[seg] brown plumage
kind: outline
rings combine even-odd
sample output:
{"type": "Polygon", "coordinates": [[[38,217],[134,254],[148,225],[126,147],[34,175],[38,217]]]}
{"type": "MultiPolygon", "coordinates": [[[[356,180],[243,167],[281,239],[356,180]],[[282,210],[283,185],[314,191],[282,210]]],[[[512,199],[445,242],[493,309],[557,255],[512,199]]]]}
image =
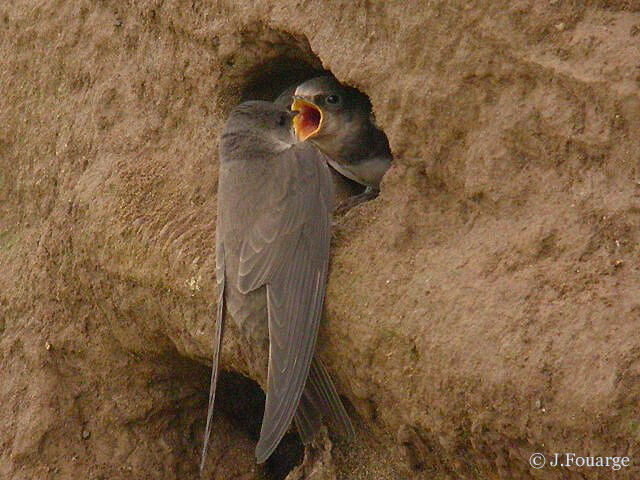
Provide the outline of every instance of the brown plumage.
{"type": "Polygon", "coordinates": [[[330,418],[345,434],[352,434],[353,428],[328,374],[313,354],[324,300],[329,254],[332,196],[332,184],[328,168],[311,145],[295,142],[291,127],[292,112],[270,102],[244,102],[231,112],[221,138],[216,243],[216,266],[219,291],[211,387],[201,468],[203,467],[211,426],[223,322],[228,313],[254,346],[269,351],[265,412],[256,453],[258,463],[264,462],[276,448],[294,418],[305,443],[309,442],[325,416],[330,418]]]}

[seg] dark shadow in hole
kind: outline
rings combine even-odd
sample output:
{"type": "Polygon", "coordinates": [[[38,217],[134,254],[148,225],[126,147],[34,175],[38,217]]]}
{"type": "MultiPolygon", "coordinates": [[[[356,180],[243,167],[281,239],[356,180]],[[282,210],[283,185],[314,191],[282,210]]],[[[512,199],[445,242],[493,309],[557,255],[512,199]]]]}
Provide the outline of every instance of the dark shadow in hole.
{"type": "Polygon", "coordinates": [[[299,84],[308,79],[323,75],[331,75],[331,73],[315,67],[298,59],[287,57],[279,57],[269,62],[255,67],[247,76],[249,79],[245,87],[242,92],[241,101],[254,100],[261,100],[274,101],[286,88],[299,84]]]}
{"type": "MultiPolygon", "coordinates": [[[[195,457],[187,457],[187,462],[179,467],[185,477],[193,478],[199,464],[205,424],[211,373],[210,367],[183,356],[174,349],[171,353],[155,356],[145,361],[138,359],[137,367],[145,373],[143,384],[146,392],[155,392],[153,396],[165,399],[157,402],[157,409],[139,427],[141,434],[157,435],[158,430],[169,430],[185,441],[185,445],[176,444],[174,448],[195,453],[195,457]],[[167,403],[166,399],[175,397],[175,402],[167,403]],[[153,373],[148,377],[150,365],[153,365],[153,373]]],[[[222,416],[236,430],[241,432],[257,444],[264,410],[265,396],[262,390],[256,382],[237,373],[221,370],[218,381],[216,400],[214,410],[214,429],[212,435],[215,437],[215,418],[222,416]]],[[[264,465],[259,467],[263,478],[270,480],[282,480],[298,465],[302,463],[304,450],[296,430],[292,429],[283,439],[275,451],[264,465]]],[[[215,439],[209,443],[209,449],[215,448],[215,439]]],[[[134,382],[134,389],[142,387],[134,382]]]]}
{"type": "MultiPolygon", "coordinates": [[[[265,395],[257,383],[237,373],[225,371],[221,371],[220,375],[216,405],[236,426],[240,430],[246,432],[256,443],[258,439],[264,411],[265,395]]],[[[267,461],[264,467],[267,478],[271,480],[283,480],[291,470],[302,462],[304,450],[296,431],[290,431],[283,439],[275,451],[267,461]]]]}

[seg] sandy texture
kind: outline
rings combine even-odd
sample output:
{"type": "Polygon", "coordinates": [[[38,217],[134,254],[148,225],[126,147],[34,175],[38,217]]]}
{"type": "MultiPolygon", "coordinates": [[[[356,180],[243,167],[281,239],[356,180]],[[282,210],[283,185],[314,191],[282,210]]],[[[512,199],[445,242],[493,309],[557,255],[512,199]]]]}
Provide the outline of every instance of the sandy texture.
{"type": "MultiPolygon", "coordinates": [[[[388,135],[396,161],[383,182],[381,196],[336,220],[325,321],[318,346],[357,422],[358,442],[332,446],[337,479],[613,478],[611,469],[529,467],[531,453],[575,452],[579,455],[629,455],[634,464],[614,474],[616,479],[640,478],[640,4],[631,0],[575,2],[499,1],[348,2],[334,1],[109,1],[19,0],[0,3],[0,426],[0,479],[195,479],[204,424],[214,305],[214,247],[218,136],[227,111],[242,98],[271,98],[284,87],[323,68],[370,95],[378,122],[388,135]]],[[[231,374],[224,383],[207,479],[282,478],[302,457],[292,439],[266,468],[254,466],[253,452],[261,398],[257,387],[231,374]]],[[[247,347],[230,327],[225,338],[223,368],[254,378],[247,347]]]]}

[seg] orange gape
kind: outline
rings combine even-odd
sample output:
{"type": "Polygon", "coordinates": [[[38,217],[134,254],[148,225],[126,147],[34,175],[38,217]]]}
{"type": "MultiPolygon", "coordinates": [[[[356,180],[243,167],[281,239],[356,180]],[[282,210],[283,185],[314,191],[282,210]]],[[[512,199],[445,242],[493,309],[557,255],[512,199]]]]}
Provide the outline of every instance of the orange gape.
{"type": "Polygon", "coordinates": [[[293,120],[294,129],[298,140],[303,141],[314,135],[320,128],[322,121],[322,114],[321,110],[312,104],[299,99],[295,99],[291,107],[292,110],[299,112],[293,120]]]}

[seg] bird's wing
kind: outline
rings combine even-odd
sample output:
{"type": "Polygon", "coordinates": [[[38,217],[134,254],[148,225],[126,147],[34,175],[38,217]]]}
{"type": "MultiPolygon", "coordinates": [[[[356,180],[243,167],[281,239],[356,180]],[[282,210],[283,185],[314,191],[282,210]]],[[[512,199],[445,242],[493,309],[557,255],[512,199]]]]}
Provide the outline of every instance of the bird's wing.
{"type": "Polygon", "coordinates": [[[256,450],[258,463],[264,462],[274,450],[289,427],[299,402],[308,375],[324,301],[330,242],[330,217],[332,197],[332,181],[326,163],[320,160],[312,147],[300,144],[279,154],[272,162],[277,162],[279,181],[272,184],[274,190],[265,196],[269,204],[247,236],[242,246],[238,268],[239,290],[247,292],[266,284],[268,309],[270,346],[266,402],[260,437],[256,450]]]}
{"type": "Polygon", "coordinates": [[[214,338],[211,377],[208,407],[203,447],[201,458],[200,471],[204,470],[207,450],[212,428],[213,409],[215,401],[215,397],[219,367],[219,362],[222,339],[225,310],[224,293],[225,282],[224,251],[223,244],[220,240],[220,236],[217,228],[216,235],[216,273],[218,293],[217,314],[214,338]]]}

